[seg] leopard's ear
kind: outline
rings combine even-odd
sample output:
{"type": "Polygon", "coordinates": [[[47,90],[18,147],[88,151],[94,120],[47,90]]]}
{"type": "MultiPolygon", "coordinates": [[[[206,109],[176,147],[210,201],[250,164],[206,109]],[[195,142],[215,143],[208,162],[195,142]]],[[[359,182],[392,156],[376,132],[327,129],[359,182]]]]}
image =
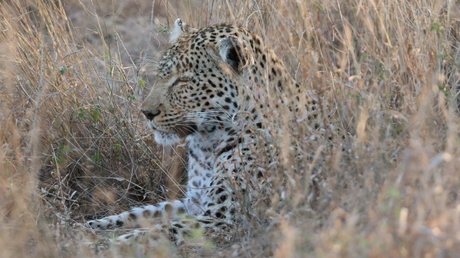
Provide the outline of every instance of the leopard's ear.
{"type": "Polygon", "coordinates": [[[183,29],[184,23],[180,20],[182,19],[176,19],[174,23],[174,27],[170,33],[170,36],[169,43],[172,44],[176,43],[178,38],[182,35],[184,31],[183,29]]]}
{"type": "Polygon", "coordinates": [[[181,19],[176,19],[174,23],[174,27],[170,33],[170,36],[169,43],[172,44],[176,43],[178,39],[184,32],[187,33],[194,31],[196,31],[196,29],[191,28],[188,24],[184,23],[181,19]]]}
{"type": "Polygon", "coordinates": [[[234,36],[230,36],[220,40],[217,44],[217,48],[220,56],[223,62],[227,63],[234,71],[239,72],[247,65],[248,65],[251,59],[250,51],[247,46],[248,44],[244,41],[234,36]]]}

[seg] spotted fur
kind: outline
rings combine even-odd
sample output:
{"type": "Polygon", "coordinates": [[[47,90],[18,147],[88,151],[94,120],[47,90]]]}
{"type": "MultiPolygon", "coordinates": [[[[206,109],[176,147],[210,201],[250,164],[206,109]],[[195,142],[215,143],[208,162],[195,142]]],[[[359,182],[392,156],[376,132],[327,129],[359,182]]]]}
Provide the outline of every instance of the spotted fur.
{"type": "Polygon", "coordinates": [[[274,105],[289,105],[289,110],[307,118],[318,117],[317,103],[313,98],[301,90],[286,69],[283,63],[270,48],[266,47],[261,38],[242,26],[231,24],[222,24],[205,27],[198,30],[191,28],[178,19],[171,34],[171,46],[160,61],[157,76],[157,81],[141,106],[142,112],[148,120],[148,124],[155,132],[155,139],[159,144],[170,145],[185,139],[188,152],[188,182],[185,197],[178,200],[168,201],[136,208],[120,214],[88,222],[93,229],[103,229],[140,225],[143,219],[148,220],[177,244],[181,244],[185,236],[195,229],[201,229],[207,232],[226,232],[241,220],[240,213],[241,206],[237,196],[245,195],[246,201],[251,201],[256,190],[267,175],[254,167],[255,151],[259,147],[255,132],[266,131],[264,123],[264,109],[269,107],[266,101],[268,94],[278,100],[274,105]],[[293,101],[285,98],[287,91],[293,91],[288,94],[293,101]],[[297,103],[300,98],[304,99],[303,106],[297,103]]]}

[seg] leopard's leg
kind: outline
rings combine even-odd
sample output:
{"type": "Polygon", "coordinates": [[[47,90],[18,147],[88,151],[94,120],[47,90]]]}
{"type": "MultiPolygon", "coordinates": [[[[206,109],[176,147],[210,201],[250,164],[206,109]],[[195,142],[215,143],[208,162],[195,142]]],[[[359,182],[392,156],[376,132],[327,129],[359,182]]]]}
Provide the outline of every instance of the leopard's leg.
{"type": "Polygon", "coordinates": [[[168,220],[180,214],[184,214],[187,212],[186,208],[181,200],[175,200],[173,201],[169,201],[161,202],[157,204],[153,205],[148,205],[141,207],[137,207],[130,210],[117,215],[109,216],[101,219],[88,221],[89,226],[94,229],[99,229],[103,230],[124,227],[135,227],[139,225],[140,221],[144,219],[146,220],[153,219],[164,220],[168,220]]]}
{"type": "Polygon", "coordinates": [[[114,239],[112,243],[116,245],[129,245],[133,243],[148,243],[148,246],[156,246],[156,244],[161,243],[166,239],[178,246],[182,245],[187,237],[192,236],[208,235],[213,238],[218,235],[227,235],[228,229],[232,227],[233,221],[229,218],[233,217],[234,210],[232,207],[231,198],[225,197],[230,194],[222,188],[218,188],[217,195],[215,191],[209,190],[210,206],[205,205],[204,208],[209,215],[197,214],[197,206],[189,204],[193,201],[186,199],[180,201],[164,202],[158,204],[135,208],[128,212],[94,221],[90,221],[89,224],[92,228],[103,229],[115,228],[113,225],[120,227],[134,226],[145,218],[146,220],[153,219],[143,227],[133,230],[114,239]],[[185,207],[184,203],[189,203],[185,207]],[[218,200],[213,199],[218,197],[218,200]]]}
{"type": "Polygon", "coordinates": [[[130,245],[134,243],[139,244],[143,244],[150,247],[157,247],[166,241],[169,241],[175,245],[180,246],[185,243],[186,239],[194,236],[197,237],[209,236],[213,238],[219,236],[227,241],[229,241],[228,229],[233,226],[227,222],[212,217],[199,215],[197,216],[184,216],[166,221],[159,222],[142,229],[135,229],[112,240],[112,243],[116,245],[130,245]]]}

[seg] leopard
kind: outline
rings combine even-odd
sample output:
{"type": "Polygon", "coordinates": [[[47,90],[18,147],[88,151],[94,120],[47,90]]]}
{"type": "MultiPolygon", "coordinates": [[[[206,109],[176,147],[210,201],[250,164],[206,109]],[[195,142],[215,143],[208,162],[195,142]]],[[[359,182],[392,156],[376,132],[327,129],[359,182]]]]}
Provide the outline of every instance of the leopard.
{"type": "MultiPolygon", "coordinates": [[[[147,120],[147,124],[154,132],[154,138],[157,144],[168,146],[184,142],[187,150],[187,182],[184,197],[135,208],[122,213],[86,222],[93,230],[105,230],[119,228],[139,228],[143,221],[147,221],[161,234],[165,236],[174,244],[180,246],[194,230],[202,230],[208,236],[225,235],[243,220],[242,216],[243,202],[255,201],[258,191],[269,186],[270,173],[254,165],[260,151],[268,150],[267,144],[261,144],[260,137],[269,137],[283,132],[269,129],[275,126],[266,124],[269,108],[281,109],[283,106],[289,118],[297,121],[308,120],[312,130],[320,131],[318,123],[321,115],[317,95],[300,87],[281,59],[276,55],[273,49],[265,44],[263,38],[242,25],[227,23],[212,25],[196,29],[185,23],[181,19],[177,19],[170,33],[169,42],[170,46],[158,64],[155,84],[141,105],[140,110],[147,120]]],[[[130,239],[134,234],[126,234],[119,239],[130,239]]]]}

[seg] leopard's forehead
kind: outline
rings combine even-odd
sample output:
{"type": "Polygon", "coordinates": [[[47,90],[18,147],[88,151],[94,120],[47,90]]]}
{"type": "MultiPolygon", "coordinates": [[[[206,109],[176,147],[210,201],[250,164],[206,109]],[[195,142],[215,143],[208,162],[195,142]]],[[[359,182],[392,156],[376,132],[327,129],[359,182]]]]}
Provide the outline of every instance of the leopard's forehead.
{"type": "Polygon", "coordinates": [[[159,63],[159,67],[157,76],[161,78],[165,79],[176,73],[193,68],[193,64],[206,62],[209,58],[206,52],[206,48],[214,46],[221,40],[229,36],[242,37],[246,38],[249,33],[245,28],[234,24],[217,24],[219,25],[208,26],[192,32],[182,34],[178,39],[176,43],[171,46],[166,52],[159,63]]]}

